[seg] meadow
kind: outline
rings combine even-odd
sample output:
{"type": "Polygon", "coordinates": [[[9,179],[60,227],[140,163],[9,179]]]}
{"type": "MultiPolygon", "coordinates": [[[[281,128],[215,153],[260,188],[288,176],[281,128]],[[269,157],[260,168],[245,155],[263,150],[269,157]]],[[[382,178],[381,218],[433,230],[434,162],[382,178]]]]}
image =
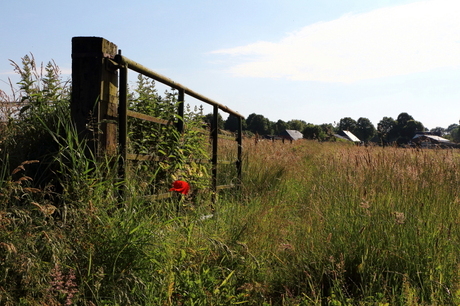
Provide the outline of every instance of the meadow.
{"type": "MultiPolygon", "coordinates": [[[[458,150],[422,150],[385,147],[359,147],[345,143],[321,143],[313,141],[298,141],[293,143],[261,142],[256,145],[250,139],[244,142],[244,183],[241,191],[226,191],[221,193],[215,205],[204,198],[189,203],[177,212],[177,198],[154,202],[138,200],[125,201],[121,209],[113,191],[113,182],[93,174],[75,174],[67,189],[66,199],[51,213],[45,209],[50,205],[50,191],[25,187],[26,178],[4,181],[1,189],[0,300],[2,305],[228,305],[236,304],[257,305],[456,305],[460,303],[459,254],[459,218],[457,186],[460,179],[458,150]]],[[[24,163],[13,172],[19,173],[33,164],[24,163]]]]}
{"type": "MultiPolygon", "coordinates": [[[[154,127],[132,122],[132,134],[139,137],[131,140],[130,150],[159,154],[160,162],[131,164],[125,180],[120,182],[116,160],[88,154],[86,143],[78,137],[69,114],[69,90],[60,83],[56,66],[51,63],[38,72],[32,58],[23,57],[23,68],[15,66],[22,79],[20,83],[21,97],[17,114],[0,127],[0,305],[175,305],[460,305],[459,216],[460,151],[456,149],[411,149],[394,147],[358,146],[345,142],[323,142],[300,140],[290,143],[263,141],[256,144],[250,137],[243,141],[243,174],[241,187],[221,191],[215,196],[210,189],[209,166],[196,164],[195,159],[209,159],[209,138],[195,128],[202,126],[202,115],[188,110],[185,118],[188,128],[183,135],[170,128],[154,127]],[[145,194],[167,192],[172,181],[181,177],[191,183],[192,195],[185,197],[179,195],[159,200],[145,194]]],[[[154,114],[174,109],[174,95],[159,99],[153,85],[139,77],[139,88],[131,97],[131,106],[154,114]]],[[[218,184],[237,184],[234,165],[224,165],[219,170],[218,184]]],[[[219,159],[235,161],[236,143],[228,140],[219,143],[219,159]]]]}

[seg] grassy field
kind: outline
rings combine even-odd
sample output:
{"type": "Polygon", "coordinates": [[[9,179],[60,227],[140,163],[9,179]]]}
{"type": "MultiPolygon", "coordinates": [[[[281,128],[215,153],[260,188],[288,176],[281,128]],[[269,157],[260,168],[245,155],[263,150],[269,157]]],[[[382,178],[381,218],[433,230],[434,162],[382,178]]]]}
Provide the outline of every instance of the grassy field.
{"type": "Polygon", "coordinates": [[[267,186],[258,195],[260,199],[248,199],[248,203],[254,203],[251,224],[253,237],[248,245],[253,245],[256,258],[264,257],[268,263],[265,276],[272,275],[271,289],[288,304],[303,301],[307,303],[346,304],[434,305],[458,304],[458,223],[457,195],[459,152],[450,150],[411,150],[395,148],[359,147],[336,143],[299,142],[292,146],[260,146],[251,149],[253,159],[249,164],[249,188],[257,189],[261,186],[267,186]]]}
{"type": "MultiPolygon", "coordinates": [[[[61,157],[73,160],[72,167],[55,173],[66,173],[64,188],[58,196],[51,188],[32,188],[27,169],[38,163],[29,161],[14,169],[3,168],[0,196],[0,305],[355,305],[460,305],[459,253],[459,214],[460,150],[425,150],[354,146],[343,142],[327,143],[299,141],[293,143],[245,141],[244,145],[244,186],[240,192],[226,191],[221,193],[215,206],[204,195],[191,200],[176,198],[153,202],[134,197],[120,203],[107,167],[103,165],[89,171],[91,162],[78,157],[78,149],[67,145],[61,157]]],[[[128,188],[135,190],[139,188],[137,181],[130,181],[128,188]]]]}
{"type": "MultiPolygon", "coordinates": [[[[33,57],[22,58],[23,69],[15,63],[15,71],[21,75],[17,100],[25,101],[0,129],[0,305],[82,305],[86,306],[113,305],[379,305],[460,305],[459,211],[460,153],[458,149],[424,150],[389,147],[360,147],[344,142],[322,142],[301,140],[291,143],[244,140],[243,183],[241,189],[221,190],[214,204],[210,189],[210,164],[196,164],[193,159],[210,159],[208,135],[196,127],[202,127],[202,113],[190,110],[185,113],[186,133],[181,135],[174,129],[131,122],[130,149],[137,153],[157,154],[160,162],[131,164],[125,181],[124,198],[120,197],[121,184],[114,160],[92,157],[72,126],[69,111],[69,90],[60,80],[58,67],[53,63],[37,66],[33,57]],[[192,196],[152,200],[146,194],[167,192],[172,181],[184,177],[192,186],[192,196]]],[[[138,87],[131,96],[131,107],[153,115],[173,119],[176,100],[173,93],[160,98],[153,82],[138,78],[138,87]]],[[[218,184],[238,184],[234,165],[219,167],[218,184]]],[[[219,159],[236,160],[236,142],[222,141],[219,145],[219,159]]],[[[12,101],[7,96],[0,95],[0,102],[12,101]]],[[[89,128],[97,131],[97,124],[89,128]]]]}

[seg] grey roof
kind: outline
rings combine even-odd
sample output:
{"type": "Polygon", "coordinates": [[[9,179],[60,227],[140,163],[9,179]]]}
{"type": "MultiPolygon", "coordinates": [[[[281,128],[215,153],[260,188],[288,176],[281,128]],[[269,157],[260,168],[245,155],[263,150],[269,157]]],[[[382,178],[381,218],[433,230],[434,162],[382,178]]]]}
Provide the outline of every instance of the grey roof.
{"type": "Polygon", "coordinates": [[[279,135],[282,137],[289,139],[296,140],[301,139],[303,138],[303,134],[300,132],[296,130],[285,130],[279,135]]]}
{"type": "Polygon", "coordinates": [[[425,137],[438,142],[443,143],[452,143],[449,140],[439,136],[433,135],[421,134],[417,134],[411,139],[416,139],[421,137],[425,137]]]}

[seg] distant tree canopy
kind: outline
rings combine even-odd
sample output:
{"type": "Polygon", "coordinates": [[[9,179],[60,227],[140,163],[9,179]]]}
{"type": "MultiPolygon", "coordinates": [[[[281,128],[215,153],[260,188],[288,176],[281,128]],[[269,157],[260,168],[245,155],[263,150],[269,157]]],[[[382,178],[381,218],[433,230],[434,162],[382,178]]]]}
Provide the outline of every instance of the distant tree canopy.
{"type": "MultiPolygon", "coordinates": [[[[203,121],[210,126],[212,126],[212,121],[214,116],[213,113],[209,113],[203,117],[203,121]]],[[[218,115],[218,129],[224,129],[224,122],[222,117],[219,112],[218,115]]]]}
{"type": "Polygon", "coordinates": [[[308,123],[302,131],[304,138],[309,139],[313,139],[322,140],[324,137],[325,139],[325,134],[322,129],[321,126],[308,123]]]}
{"type": "Polygon", "coordinates": [[[395,133],[398,137],[396,140],[399,143],[406,143],[410,141],[415,135],[417,131],[424,131],[424,127],[422,123],[414,120],[414,118],[407,113],[401,113],[396,120],[395,133]]]}
{"type": "Polygon", "coordinates": [[[352,132],[354,134],[355,131],[357,127],[357,122],[353,119],[349,117],[345,117],[340,120],[338,127],[339,130],[343,130],[352,132]]]}
{"type": "Polygon", "coordinates": [[[303,131],[307,124],[305,121],[296,119],[295,120],[291,120],[287,122],[288,129],[292,130],[303,131]]]}
{"type": "Polygon", "coordinates": [[[453,124],[449,125],[445,131],[445,133],[451,134],[450,133],[454,130],[456,129],[460,126],[457,124],[453,124]]]}
{"type": "MultiPolygon", "coordinates": [[[[337,125],[327,124],[316,125],[311,123],[307,123],[303,120],[297,119],[286,121],[280,120],[273,122],[267,118],[260,114],[252,113],[247,118],[242,120],[242,129],[250,133],[257,133],[260,135],[279,135],[286,130],[297,130],[301,132],[306,139],[315,139],[321,141],[335,139],[334,134],[341,130],[347,130],[351,132],[364,142],[374,141],[378,136],[378,141],[382,144],[396,143],[403,144],[410,142],[415,135],[417,131],[425,131],[424,125],[405,112],[399,114],[396,120],[391,117],[382,117],[376,128],[368,118],[361,117],[356,120],[350,117],[345,117],[341,119],[337,125]]],[[[438,127],[429,130],[436,135],[444,137],[456,142],[460,142],[460,124],[452,124],[447,128],[438,127]]],[[[230,114],[225,122],[219,115],[219,128],[234,132],[238,130],[238,118],[230,114]]],[[[212,114],[208,114],[202,118],[209,124],[212,119],[212,114]]]]}
{"type": "Polygon", "coordinates": [[[378,123],[377,128],[377,132],[379,139],[381,143],[386,143],[390,142],[390,139],[392,139],[394,135],[393,129],[396,125],[396,121],[391,117],[383,117],[383,119],[378,123]]]}
{"type": "Polygon", "coordinates": [[[304,138],[309,139],[313,139],[321,141],[325,141],[333,139],[335,140],[334,133],[334,128],[332,124],[325,124],[317,125],[309,123],[308,123],[302,131],[304,138]]]}
{"type": "Polygon", "coordinates": [[[443,137],[444,137],[454,142],[460,142],[460,126],[457,124],[452,124],[448,126],[444,131],[443,137]]]}
{"type": "Polygon", "coordinates": [[[422,123],[418,121],[414,120],[412,116],[405,112],[400,114],[399,114],[396,120],[390,117],[384,117],[379,123],[377,129],[378,134],[379,138],[382,143],[387,143],[396,142],[400,144],[407,143],[414,137],[417,131],[424,131],[425,129],[422,123]]]}
{"type": "Polygon", "coordinates": [[[450,134],[450,139],[455,142],[460,143],[460,127],[457,127],[451,131],[450,134]]]}
{"type": "Polygon", "coordinates": [[[431,133],[438,136],[443,136],[445,133],[446,129],[441,127],[438,127],[430,129],[430,133],[431,133]]]}
{"type": "Polygon", "coordinates": [[[253,113],[247,117],[246,121],[247,125],[247,129],[253,133],[257,133],[260,135],[268,135],[272,133],[271,124],[271,122],[266,118],[262,115],[253,113]]]}
{"type": "Polygon", "coordinates": [[[274,133],[275,135],[279,135],[284,131],[288,129],[289,129],[288,123],[283,121],[284,120],[278,120],[274,125],[274,133]]]}
{"type": "Polygon", "coordinates": [[[337,128],[339,131],[342,130],[349,131],[361,140],[366,142],[370,140],[375,136],[376,130],[374,126],[371,121],[367,118],[361,117],[356,121],[350,117],[346,117],[341,119],[337,128]]]}
{"type": "Polygon", "coordinates": [[[356,129],[354,130],[354,134],[362,141],[367,142],[371,140],[375,135],[376,134],[376,130],[374,126],[371,121],[367,118],[362,117],[357,120],[356,129]]]}
{"type": "MultiPolygon", "coordinates": [[[[231,114],[230,113],[227,119],[224,124],[224,129],[229,131],[234,132],[238,131],[238,118],[235,116],[231,114]]],[[[247,127],[246,126],[246,120],[242,118],[242,128],[244,131],[247,127]]]]}

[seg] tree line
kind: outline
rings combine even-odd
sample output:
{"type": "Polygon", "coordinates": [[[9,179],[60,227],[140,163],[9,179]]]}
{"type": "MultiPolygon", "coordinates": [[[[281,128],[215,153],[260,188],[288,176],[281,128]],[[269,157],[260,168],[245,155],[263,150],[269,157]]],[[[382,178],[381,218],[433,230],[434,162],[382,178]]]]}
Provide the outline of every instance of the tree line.
{"type": "MultiPolygon", "coordinates": [[[[304,138],[325,141],[335,140],[335,134],[342,130],[346,130],[351,132],[363,142],[374,142],[382,144],[396,143],[401,144],[407,143],[415,136],[416,132],[429,132],[434,135],[440,136],[455,142],[460,142],[460,126],[457,124],[451,124],[446,128],[438,127],[430,129],[426,128],[423,123],[414,119],[410,114],[403,112],[398,115],[396,119],[384,116],[375,127],[368,118],[361,117],[356,120],[350,117],[343,117],[337,124],[326,123],[318,125],[307,122],[303,120],[295,119],[287,121],[279,120],[275,122],[270,120],[261,114],[251,113],[242,123],[244,133],[249,136],[254,134],[275,136],[279,135],[286,130],[296,130],[301,132],[304,138]]],[[[219,128],[234,132],[238,131],[238,119],[230,114],[225,121],[219,114],[218,123],[219,128]]],[[[209,114],[203,117],[206,122],[210,123],[212,119],[213,114],[209,114]]]]}

